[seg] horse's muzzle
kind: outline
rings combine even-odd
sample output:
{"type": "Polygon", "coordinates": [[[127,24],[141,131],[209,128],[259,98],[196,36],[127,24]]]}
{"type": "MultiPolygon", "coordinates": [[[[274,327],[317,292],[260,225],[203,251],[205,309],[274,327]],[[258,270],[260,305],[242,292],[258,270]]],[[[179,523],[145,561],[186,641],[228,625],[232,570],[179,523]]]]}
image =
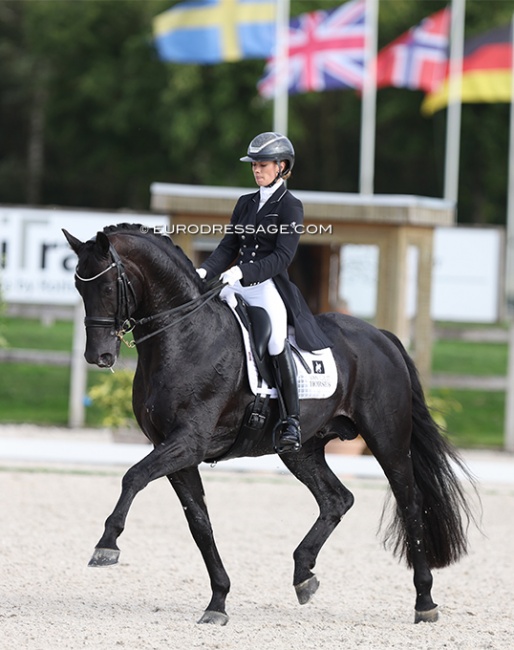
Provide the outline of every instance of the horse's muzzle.
{"type": "Polygon", "coordinates": [[[106,338],[104,337],[97,337],[88,334],[84,356],[88,364],[96,365],[101,368],[111,368],[116,362],[119,352],[120,340],[111,336],[106,338]]]}

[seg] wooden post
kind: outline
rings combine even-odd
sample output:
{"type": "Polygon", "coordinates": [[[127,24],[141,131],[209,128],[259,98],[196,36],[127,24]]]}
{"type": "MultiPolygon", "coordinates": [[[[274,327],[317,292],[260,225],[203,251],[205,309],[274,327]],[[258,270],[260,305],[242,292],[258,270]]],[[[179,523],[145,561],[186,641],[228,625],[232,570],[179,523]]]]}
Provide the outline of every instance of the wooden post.
{"type": "Polygon", "coordinates": [[[408,326],[406,314],[407,241],[404,227],[397,227],[388,231],[386,239],[382,241],[379,247],[380,251],[377,305],[377,326],[388,330],[396,334],[405,345],[408,338],[408,326]]]}
{"type": "Polygon", "coordinates": [[[419,372],[423,387],[429,388],[431,380],[433,329],[431,314],[431,303],[433,256],[433,228],[413,229],[409,237],[409,244],[415,245],[418,249],[417,291],[416,312],[414,324],[413,357],[419,372]]]}
{"type": "Polygon", "coordinates": [[[84,310],[82,300],[75,306],[74,319],[73,340],[71,361],[70,380],[69,409],[68,423],[70,428],[74,428],[83,427],[85,420],[85,410],[84,399],[87,387],[87,365],[84,358],[84,352],[86,339],[84,323],[84,310]]]}

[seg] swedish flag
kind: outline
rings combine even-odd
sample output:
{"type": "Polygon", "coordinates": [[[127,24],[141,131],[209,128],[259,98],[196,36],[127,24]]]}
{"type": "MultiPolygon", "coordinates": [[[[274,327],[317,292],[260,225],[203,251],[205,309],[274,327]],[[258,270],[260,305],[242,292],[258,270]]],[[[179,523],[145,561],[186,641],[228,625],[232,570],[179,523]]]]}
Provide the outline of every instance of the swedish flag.
{"type": "Polygon", "coordinates": [[[266,58],[272,55],[275,38],[275,26],[276,4],[275,0],[190,0],[180,3],[154,18],[153,27],[155,42],[161,60],[185,63],[215,64],[225,61],[266,58]]]}

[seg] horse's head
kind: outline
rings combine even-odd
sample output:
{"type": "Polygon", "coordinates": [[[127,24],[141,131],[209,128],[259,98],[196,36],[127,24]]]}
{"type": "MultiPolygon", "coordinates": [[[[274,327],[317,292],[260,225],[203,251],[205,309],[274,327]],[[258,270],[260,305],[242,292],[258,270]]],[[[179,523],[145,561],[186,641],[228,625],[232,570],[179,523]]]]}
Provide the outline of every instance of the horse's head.
{"type": "Polygon", "coordinates": [[[83,243],[64,229],[63,230],[66,239],[79,258],[75,274],[75,285],[83,300],[86,314],[85,321],[87,336],[85,356],[87,362],[102,367],[113,367],[119,353],[121,340],[119,334],[125,321],[130,317],[130,312],[135,300],[133,288],[126,274],[124,266],[116,250],[104,232],[98,232],[95,239],[83,243]]]}

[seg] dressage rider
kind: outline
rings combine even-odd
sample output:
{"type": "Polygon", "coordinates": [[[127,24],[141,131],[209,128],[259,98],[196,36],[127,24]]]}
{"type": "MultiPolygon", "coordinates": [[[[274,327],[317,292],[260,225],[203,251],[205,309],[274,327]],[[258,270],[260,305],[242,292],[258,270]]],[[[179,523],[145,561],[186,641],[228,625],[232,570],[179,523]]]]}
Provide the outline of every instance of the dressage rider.
{"type": "Polygon", "coordinates": [[[218,246],[197,271],[202,278],[210,279],[220,274],[220,280],[227,285],[220,296],[229,302],[234,292],[240,294],[249,305],[263,307],[271,318],[271,336],[268,347],[277,389],[280,393],[284,409],[276,443],[276,452],[298,451],[301,447],[300,414],[295,365],[287,338],[287,322],[294,326],[296,341],[302,349],[311,351],[330,347],[331,343],[320,329],[297,287],[289,279],[287,270],[296,252],[300,236],[300,226],[303,222],[303,204],[287,190],[284,182],[291,174],[295,159],[294,149],[288,138],[278,133],[266,132],[256,136],[249,145],[246,155],[239,160],[250,163],[259,191],[240,197],[234,209],[229,227],[218,246]]]}

